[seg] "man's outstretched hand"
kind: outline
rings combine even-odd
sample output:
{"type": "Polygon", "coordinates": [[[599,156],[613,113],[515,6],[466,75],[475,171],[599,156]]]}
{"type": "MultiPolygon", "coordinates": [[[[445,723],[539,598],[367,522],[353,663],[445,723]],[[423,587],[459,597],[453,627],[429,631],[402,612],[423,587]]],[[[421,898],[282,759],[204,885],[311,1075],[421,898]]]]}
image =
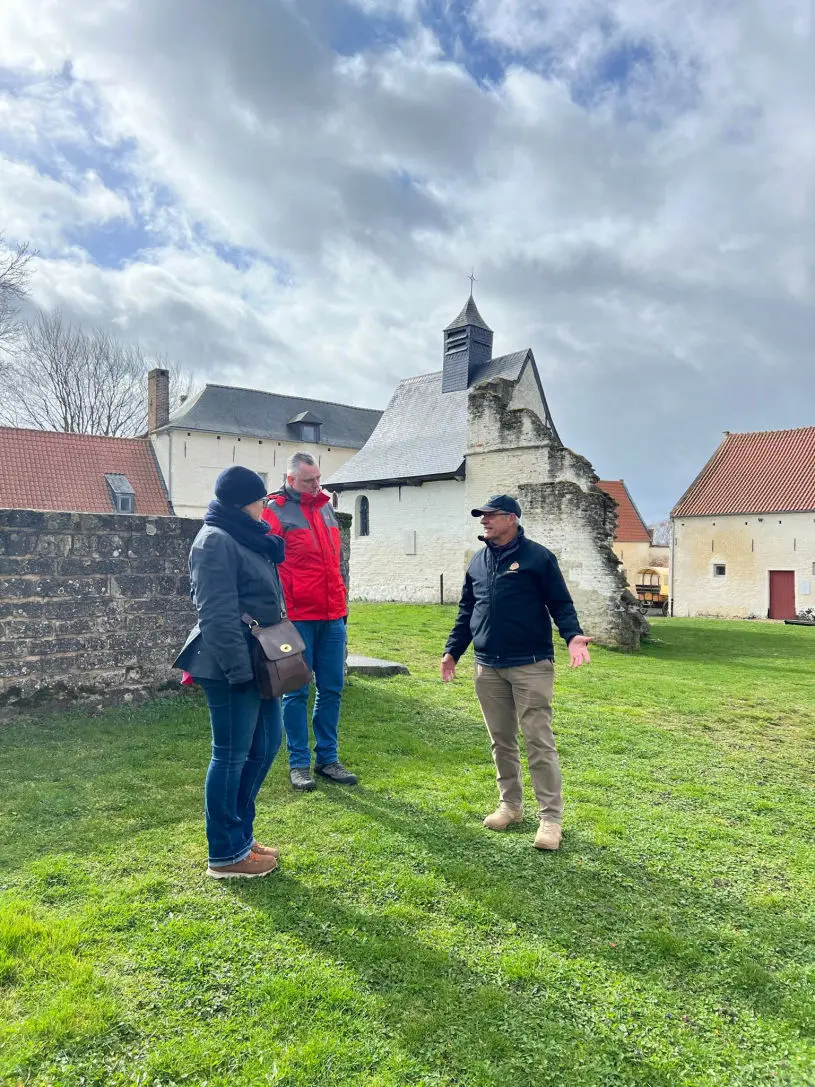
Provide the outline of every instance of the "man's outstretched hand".
{"type": "Polygon", "coordinates": [[[591,660],[587,645],[595,639],[579,635],[574,637],[569,641],[568,648],[570,659],[570,667],[575,668],[579,667],[586,663],[590,663],[591,660]]]}
{"type": "Polygon", "coordinates": [[[443,656],[441,663],[441,676],[444,683],[449,682],[455,678],[456,672],[456,660],[448,653],[443,656]]]}

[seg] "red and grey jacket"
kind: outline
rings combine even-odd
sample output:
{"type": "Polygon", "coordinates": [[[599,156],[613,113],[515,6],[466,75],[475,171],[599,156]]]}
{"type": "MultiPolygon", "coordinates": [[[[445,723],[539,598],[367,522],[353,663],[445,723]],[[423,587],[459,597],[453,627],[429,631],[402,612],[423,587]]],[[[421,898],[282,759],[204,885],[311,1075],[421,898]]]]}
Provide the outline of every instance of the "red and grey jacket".
{"type": "Polygon", "coordinates": [[[299,493],[286,484],[281,490],[268,496],[263,518],[270,526],[270,531],[286,540],[286,558],[279,567],[289,618],[293,620],[329,620],[343,618],[347,613],[347,566],[343,556],[338,522],[332,508],[330,495],[323,490],[316,495],[299,493]]]}

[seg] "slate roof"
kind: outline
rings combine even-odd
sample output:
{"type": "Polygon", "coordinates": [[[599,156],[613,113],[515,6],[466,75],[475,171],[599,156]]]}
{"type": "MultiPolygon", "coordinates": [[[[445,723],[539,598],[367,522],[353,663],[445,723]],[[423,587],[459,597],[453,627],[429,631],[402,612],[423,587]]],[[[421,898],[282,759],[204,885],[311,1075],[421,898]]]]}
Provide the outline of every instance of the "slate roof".
{"type": "Polygon", "coordinates": [[[499,377],[515,380],[519,377],[526,360],[531,350],[527,349],[488,360],[482,363],[475,364],[470,375],[469,387],[494,378],[499,377]]]}
{"type": "Polygon", "coordinates": [[[286,395],[208,383],[199,394],[184,404],[171,416],[168,426],[189,430],[224,433],[285,441],[297,440],[298,434],[291,424],[299,417],[300,422],[320,419],[320,444],[341,447],[362,448],[382,416],[381,411],[286,395]]]}
{"type": "Polygon", "coordinates": [[[105,475],[125,476],[135,492],[135,513],[168,516],[172,512],[150,441],[142,438],[115,438],[24,429],[0,427],[0,508],[115,513],[105,475]]]}
{"type": "Polygon", "coordinates": [[[617,523],[615,533],[615,541],[620,543],[625,542],[651,542],[651,537],[649,531],[634,502],[623,480],[605,481],[601,480],[594,484],[617,502],[617,523]]]}
{"type": "Polygon", "coordinates": [[[448,331],[469,325],[479,326],[487,331],[492,331],[481,316],[471,293],[462,310],[454,321],[446,327],[444,331],[448,331]]]}
{"type": "MultiPolygon", "coordinates": [[[[325,485],[338,488],[374,483],[451,478],[462,472],[467,444],[467,390],[442,393],[442,371],[410,377],[399,383],[379,423],[363,449],[348,460],[331,476],[325,485]]],[[[489,360],[474,369],[469,386],[498,377],[517,380],[531,351],[525,350],[489,360]]]]}
{"type": "Polygon", "coordinates": [[[784,430],[727,434],[711,458],[672,511],[672,517],[684,517],[712,515],[815,511],[815,426],[784,430]]]}

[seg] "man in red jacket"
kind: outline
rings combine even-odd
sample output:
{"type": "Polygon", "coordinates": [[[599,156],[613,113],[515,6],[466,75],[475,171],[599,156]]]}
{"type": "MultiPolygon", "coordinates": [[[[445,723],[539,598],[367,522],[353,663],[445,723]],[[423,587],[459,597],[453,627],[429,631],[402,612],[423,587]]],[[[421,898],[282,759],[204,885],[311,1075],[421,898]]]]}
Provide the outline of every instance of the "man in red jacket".
{"type": "MultiPolygon", "coordinates": [[[[279,568],[289,617],[295,624],[306,643],[306,658],[314,672],[316,692],[312,718],[316,773],[338,784],[355,785],[358,778],[343,767],[338,758],[338,729],[341,694],[344,685],[347,603],[347,568],[342,552],[339,528],[329,494],[320,488],[320,467],[309,453],[295,453],[289,461],[287,481],[281,490],[268,496],[264,517],[272,532],[286,540],[286,558],[279,568]]],[[[289,756],[291,784],[296,790],[311,791],[316,785],[311,776],[307,709],[309,690],[309,684],[283,697],[283,719],[289,756]]]]}

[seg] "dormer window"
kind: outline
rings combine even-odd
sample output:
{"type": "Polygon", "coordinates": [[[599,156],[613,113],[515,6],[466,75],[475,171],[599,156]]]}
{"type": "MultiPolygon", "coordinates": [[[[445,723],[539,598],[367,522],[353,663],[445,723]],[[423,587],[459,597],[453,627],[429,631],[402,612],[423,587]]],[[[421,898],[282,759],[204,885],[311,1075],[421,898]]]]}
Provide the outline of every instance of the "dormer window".
{"type": "Polygon", "coordinates": [[[319,444],[320,440],[320,431],[322,420],[313,411],[305,411],[296,415],[288,421],[288,426],[297,440],[304,443],[319,444]]]}
{"type": "Polygon", "coordinates": [[[135,491],[125,475],[111,473],[105,475],[108,492],[115,512],[121,514],[135,514],[135,491]]]}

